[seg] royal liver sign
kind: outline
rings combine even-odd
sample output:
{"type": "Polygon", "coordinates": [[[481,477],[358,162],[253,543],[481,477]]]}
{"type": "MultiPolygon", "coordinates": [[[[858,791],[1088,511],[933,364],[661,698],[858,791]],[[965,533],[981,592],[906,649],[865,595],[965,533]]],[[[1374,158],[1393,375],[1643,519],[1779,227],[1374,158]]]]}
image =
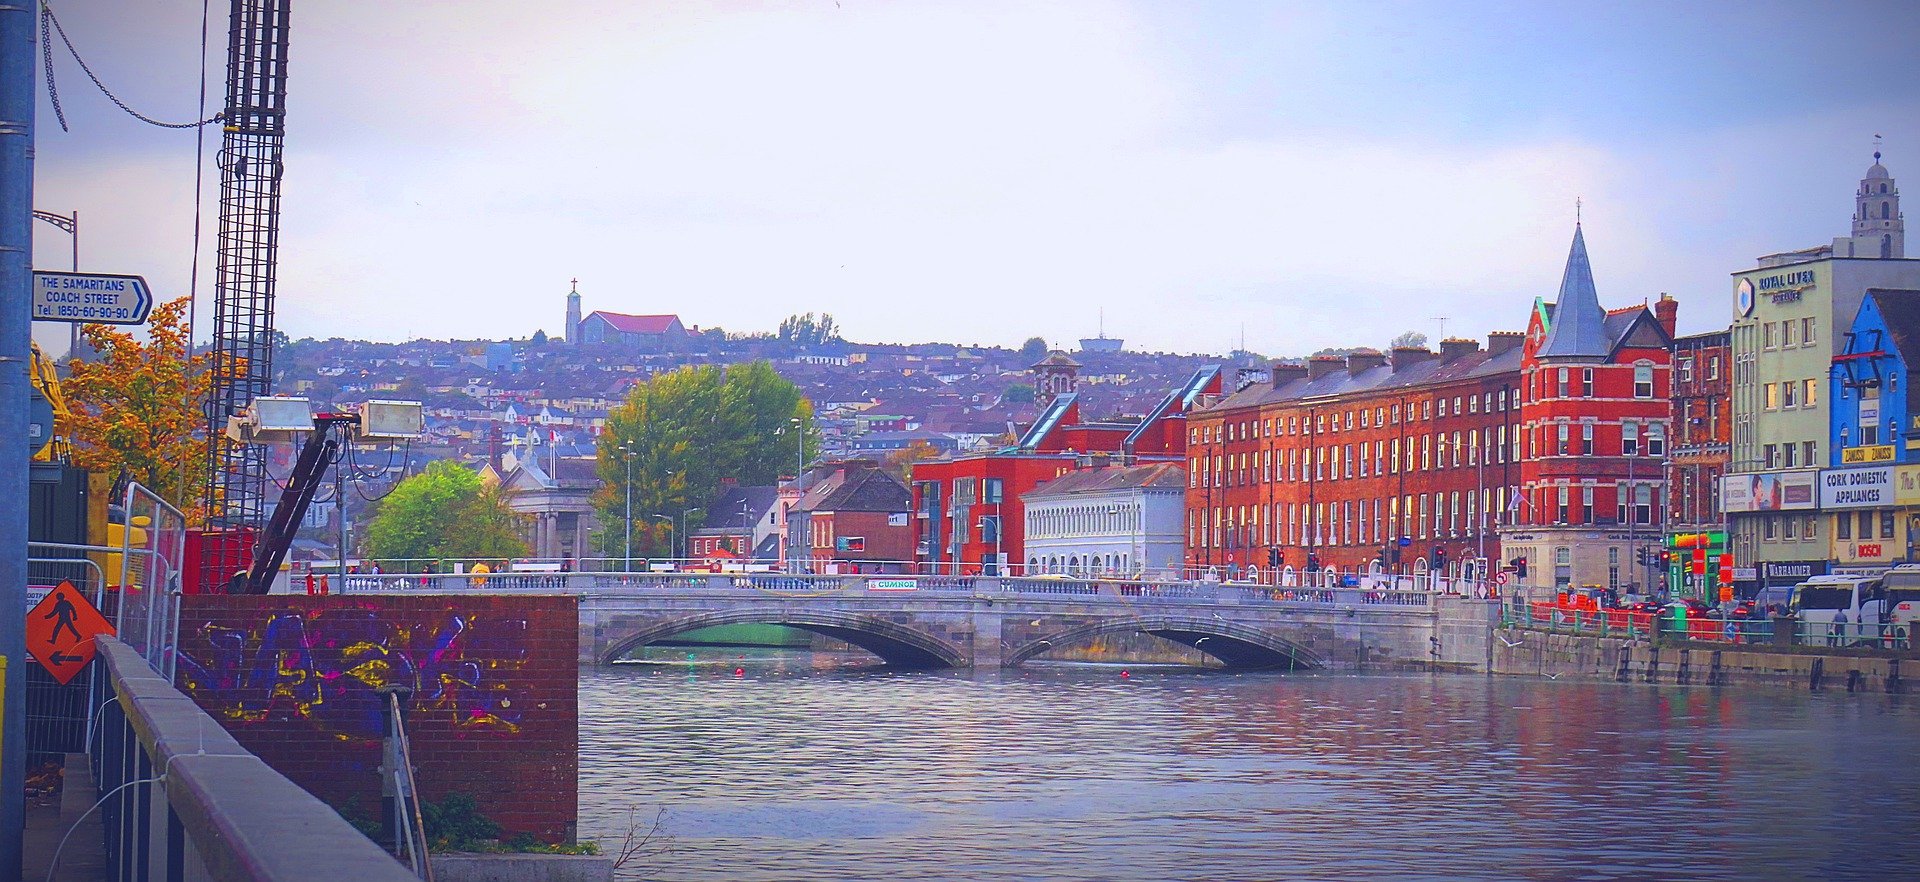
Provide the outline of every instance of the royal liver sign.
{"type": "Polygon", "coordinates": [[[145,278],[136,275],[91,274],[35,271],[31,315],[32,320],[114,324],[143,324],[153,303],[145,278]]]}

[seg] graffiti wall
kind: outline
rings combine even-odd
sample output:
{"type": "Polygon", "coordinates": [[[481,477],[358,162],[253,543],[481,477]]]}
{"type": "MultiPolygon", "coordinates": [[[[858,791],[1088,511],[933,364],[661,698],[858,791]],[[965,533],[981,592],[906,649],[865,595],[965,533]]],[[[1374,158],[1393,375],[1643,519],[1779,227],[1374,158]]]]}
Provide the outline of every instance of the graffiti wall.
{"type": "Polygon", "coordinates": [[[183,598],[178,685],[246,747],[295,782],[336,807],[351,803],[373,818],[379,813],[383,686],[401,686],[413,692],[407,720],[422,796],[436,802],[452,791],[469,794],[510,833],[526,832],[551,841],[570,838],[575,820],[578,759],[577,600],[558,596],[249,596],[189,595],[183,598]]]}

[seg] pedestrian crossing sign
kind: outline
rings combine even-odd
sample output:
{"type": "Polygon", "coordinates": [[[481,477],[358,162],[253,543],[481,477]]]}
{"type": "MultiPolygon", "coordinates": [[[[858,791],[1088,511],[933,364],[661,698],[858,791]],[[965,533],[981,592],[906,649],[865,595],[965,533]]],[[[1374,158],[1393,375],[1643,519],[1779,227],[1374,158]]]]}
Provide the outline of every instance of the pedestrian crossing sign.
{"type": "Polygon", "coordinates": [[[114,634],[114,628],[71,582],[63,581],[29,612],[25,629],[27,649],[60,684],[66,684],[97,655],[96,637],[101,634],[114,634]]]}

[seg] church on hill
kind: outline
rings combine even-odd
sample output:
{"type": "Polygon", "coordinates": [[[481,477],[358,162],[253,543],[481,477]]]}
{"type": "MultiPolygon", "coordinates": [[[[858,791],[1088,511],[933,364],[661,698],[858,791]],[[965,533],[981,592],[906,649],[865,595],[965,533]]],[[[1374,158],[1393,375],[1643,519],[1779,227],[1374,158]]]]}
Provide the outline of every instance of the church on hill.
{"type": "Polygon", "coordinates": [[[669,352],[681,349],[690,335],[676,314],[638,315],[596,310],[582,318],[582,299],[575,279],[566,300],[566,339],[570,344],[615,345],[625,350],[650,353],[669,352]]]}

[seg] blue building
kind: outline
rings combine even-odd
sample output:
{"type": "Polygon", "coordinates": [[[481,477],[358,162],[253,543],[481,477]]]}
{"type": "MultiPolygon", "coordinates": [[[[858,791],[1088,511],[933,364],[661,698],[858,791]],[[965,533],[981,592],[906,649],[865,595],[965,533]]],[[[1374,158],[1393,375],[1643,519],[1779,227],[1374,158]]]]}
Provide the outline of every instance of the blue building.
{"type": "Polygon", "coordinates": [[[1839,566],[1884,566],[1916,560],[1914,545],[1920,538],[1920,464],[1920,395],[1913,386],[1912,368],[1920,362],[1920,290],[1869,288],[1843,338],[1842,352],[1833,356],[1828,380],[1830,411],[1828,466],[1819,475],[1819,506],[1828,522],[1829,558],[1839,566]]]}

